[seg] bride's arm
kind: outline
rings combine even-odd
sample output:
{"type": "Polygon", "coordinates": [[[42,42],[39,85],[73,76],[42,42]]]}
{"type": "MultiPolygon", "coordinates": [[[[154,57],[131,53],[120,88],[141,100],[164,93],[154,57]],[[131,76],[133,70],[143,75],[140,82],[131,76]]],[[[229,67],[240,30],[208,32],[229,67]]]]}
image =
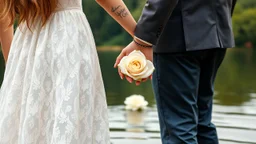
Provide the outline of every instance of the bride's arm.
{"type": "Polygon", "coordinates": [[[96,0],[96,2],[110,14],[124,29],[133,37],[134,35],[134,31],[137,23],[136,22],[128,9],[122,0],[96,0]]]}
{"type": "MultiPolygon", "coordinates": [[[[0,43],[2,47],[2,52],[4,56],[5,62],[7,61],[10,48],[13,36],[13,26],[7,26],[9,25],[9,21],[8,18],[6,18],[1,20],[0,21],[0,43]]],[[[0,4],[0,9],[1,11],[2,10],[2,4],[0,4]]],[[[0,13],[2,12],[0,11],[0,13]]]]}
{"type": "Polygon", "coordinates": [[[0,42],[2,47],[2,51],[4,58],[5,62],[7,61],[10,48],[13,36],[13,28],[11,27],[5,27],[7,26],[6,23],[0,22],[0,42]]]}

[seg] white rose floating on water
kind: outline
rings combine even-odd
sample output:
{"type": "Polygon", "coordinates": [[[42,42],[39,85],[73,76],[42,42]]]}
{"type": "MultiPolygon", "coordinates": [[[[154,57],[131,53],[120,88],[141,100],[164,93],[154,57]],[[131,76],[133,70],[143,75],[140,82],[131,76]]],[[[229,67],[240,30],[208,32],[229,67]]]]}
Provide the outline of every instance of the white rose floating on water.
{"type": "Polygon", "coordinates": [[[143,96],[139,95],[133,95],[131,96],[126,98],[125,102],[124,102],[126,105],[126,110],[133,110],[131,111],[143,110],[147,108],[148,103],[143,96]]]}
{"type": "Polygon", "coordinates": [[[155,69],[153,64],[151,61],[147,60],[145,56],[142,52],[138,50],[135,50],[132,52],[127,56],[123,57],[118,66],[123,74],[128,76],[135,80],[136,81],[140,81],[145,78],[147,78],[152,74],[155,69]]]}

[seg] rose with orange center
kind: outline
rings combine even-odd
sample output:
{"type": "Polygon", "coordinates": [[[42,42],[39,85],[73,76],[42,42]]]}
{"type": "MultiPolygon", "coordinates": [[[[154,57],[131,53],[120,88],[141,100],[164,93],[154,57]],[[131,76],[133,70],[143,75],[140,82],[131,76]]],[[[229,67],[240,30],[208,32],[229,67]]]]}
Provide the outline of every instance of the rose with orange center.
{"type": "Polygon", "coordinates": [[[152,74],[155,68],[154,67],[152,62],[146,59],[145,55],[140,51],[136,50],[135,50],[132,52],[127,56],[123,57],[118,66],[123,74],[128,76],[132,78],[137,81],[141,81],[142,79],[147,78],[152,74]]]}

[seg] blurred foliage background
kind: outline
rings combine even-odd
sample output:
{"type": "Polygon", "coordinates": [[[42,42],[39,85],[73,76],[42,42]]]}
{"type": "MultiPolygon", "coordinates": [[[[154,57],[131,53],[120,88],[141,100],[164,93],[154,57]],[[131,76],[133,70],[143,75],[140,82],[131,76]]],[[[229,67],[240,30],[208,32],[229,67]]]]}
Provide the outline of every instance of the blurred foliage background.
{"type": "MultiPolygon", "coordinates": [[[[131,37],[119,26],[119,24],[112,19],[94,0],[83,0],[84,11],[91,25],[95,38],[96,43],[98,46],[127,45],[131,41],[131,37]]],[[[234,13],[233,18],[233,25],[236,43],[237,47],[252,47],[256,45],[256,0],[238,0],[234,13]]],[[[131,12],[137,21],[140,16],[146,0],[124,0],[131,12]]]]}
{"type": "MultiPolygon", "coordinates": [[[[90,24],[94,35],[97,46],[124,46],[128,44],[132,39],[130,35],[111,17],[93,0],[83,0],[83,9],[90,24]]],[[[236,46],[237,47],[247,48],[251,48],[256,46],[256,0],[237,0],[237,2],[233,16],[233,31],[235,36],[236,46]]],[[[146,3],[146,0],[123,0],[131,12],[134,17],[136,21],[138,21],[145,3],[146,3]]],[[[16,23],[15,26],[16,28],[16,23]]]]}
{"type": "MultiPolygon", "coordinates": [[[[130,35],[125,31],[123,29],[119,24],[115,21],[93,0],[83,0],[83,8],[86,15],[91,26],[93,33],[95,37],[96,44],[99,46],[109,46],[118,45],[118,46],[127,44],[132,40],[130,35]]],[[[136,21],[138,20],[141,14],[144,5],[146,1],[147,0],[124,0],[124,1],[134,17],[136,21]]]]}
{"type": "Polygon", "coordinates": [[[256,45],[256,0],[238,0],[234,13],[233,18],[233,30],[235,35],[236,45],[239,47],[245,47],[250,48],[256,45]]]}

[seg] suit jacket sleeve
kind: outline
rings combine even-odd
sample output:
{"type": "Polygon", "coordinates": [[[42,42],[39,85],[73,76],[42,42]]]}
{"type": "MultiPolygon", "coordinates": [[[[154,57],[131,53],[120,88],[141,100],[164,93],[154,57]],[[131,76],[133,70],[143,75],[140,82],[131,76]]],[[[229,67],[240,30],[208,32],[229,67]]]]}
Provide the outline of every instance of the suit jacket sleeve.
{"type": "Polygon", "coordinates": [[[159,37],[168,20],[171,15],[171,14],[179,0],[148,0],[144,8],[141,16],[136,27],[135,32],[135,36],[154,45],[156,44],[159,37]]]}

